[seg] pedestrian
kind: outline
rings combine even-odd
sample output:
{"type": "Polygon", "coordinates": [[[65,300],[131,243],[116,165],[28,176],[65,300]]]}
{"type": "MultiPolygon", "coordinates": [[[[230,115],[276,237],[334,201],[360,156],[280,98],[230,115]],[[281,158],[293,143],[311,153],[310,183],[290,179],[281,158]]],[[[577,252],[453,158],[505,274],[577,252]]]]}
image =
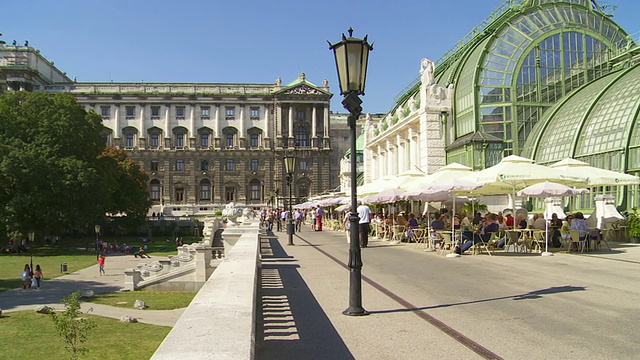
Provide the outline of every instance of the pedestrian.
{"type": "Polygon", "coordinates": [[[31,279],[33,274],[29,265],[30,264],[25,264],[23,271],[21,274],[21,279],[23,283],[23,289],[30,288],[31,286],[31,279]]]}
{"type": "Polygon", "coordinates": [[[104,255],[100,254],[98,260],[99,272],[101,276],[106,274],[104,269],[105,259],[104,255]]]}
{"type": "Polygon", "coordinates": [[[37,264],[35,269],[34,274],[33,276],[36,282],[36,285],[37,289],[41,289],[40,288],[41,279],[43,278],[43,272],[39,264],[37,264]]]}
{"type": "Polygon", "coordinates": [[[368,248],[368,239],[369,227],[371,216],[371,210],[364,202],[360,201],[360,206],[358,206],[357,211],[359,218],[359,239],[361,248],[368,248]]]}

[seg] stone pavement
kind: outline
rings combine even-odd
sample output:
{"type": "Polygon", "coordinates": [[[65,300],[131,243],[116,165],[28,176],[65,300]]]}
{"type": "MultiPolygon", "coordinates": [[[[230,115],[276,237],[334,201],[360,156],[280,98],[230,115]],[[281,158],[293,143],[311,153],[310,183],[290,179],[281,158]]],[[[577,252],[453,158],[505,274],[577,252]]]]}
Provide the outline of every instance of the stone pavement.
{"type": "MultiPolygon", "coordinates": [[[[138,263],[151,261],[155,258],[141,260],[130,255],[113,255],[107,257],[105,264],[106,275],[100,277],[97,264],[53,279],[47,279],[47,274],[57,270],[55,269],[44,269],[46,278],[42,281],[40,289],[25,289],[21,288],[0,292],[0,309],[8,312],[12,311],[33,310],[38,305],[48,305],[58,309],[65,308],[59,301],[64,297],[77,290],[91,290],[95,293],[111,292],[120,290],[124,284],[124,270],[128,268],[135,268],[138,263]]],[[[167,310],[141,310],[130,308],[122,308],[84,302],[81,307],[84,312],[92,307],[92,314],[118,319],[122,316],[131,316],[137,318],[142,323],[172,327],[185,309],[167,310]]]]}
{"type": "Polygon", "coordinates": [[[449,258],[426,252],[412,244],[391,245],[388,241],[371,240],[367,249],[363,249],[362,292],[363,306],[371,315],[359,317],[344,316],[341,312],[348,306],[349,272],[346,266],[348,251],[345,234],[331,231],[313,232],[306,227],[294,237],[295,246],[288,246],[286,233],[277,232],[261,242],[263,256],[256,336],[256,359],[503,359],[536,359],[545,358],[574,359],[635,358],[639,317],[637,309],[640,302],[640,245],[611,243],[615,251],[576,255],[563,253],[548,257],[532,254],[465,255],[459,258],[449,258]]]}

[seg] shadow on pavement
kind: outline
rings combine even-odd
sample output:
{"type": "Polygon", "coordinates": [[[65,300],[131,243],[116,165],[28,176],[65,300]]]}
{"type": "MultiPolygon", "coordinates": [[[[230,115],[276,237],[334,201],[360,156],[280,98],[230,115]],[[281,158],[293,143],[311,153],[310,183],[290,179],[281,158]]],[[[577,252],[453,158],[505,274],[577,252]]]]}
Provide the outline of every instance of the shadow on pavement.
{"type": "Polygon", "coordinates": [[[260,360],[273,359],[355,359],[352,355],[299,273],[297,264],[292,264],[289,260],[293,257],[288,255],[277,240],[268,237],[262,240],[261,247],[264,262],[261,267],[260,286],[257,303],[256,336],[256,347],[255,358],[260,360]],[[279,264],[280,260],[289,262],[279,264]]]}
{"type": "Polygon", "coordinates": [[[576,286],[562,286],[558,287],[553,287],[544,289],[536,290],[521,294],[484,299],[482,299],[460,302],[413,308],[407,308],[384,310],[377,310],[369,311],[369,313],[374,314],[405,312],[418,311],[442,308],[465,305],[488,302],[492,301],[512,299],[513,300],[524,300],[537,299],[541,298],[545,295],[578,291],[585,291],[586,287],[576,286]]]}

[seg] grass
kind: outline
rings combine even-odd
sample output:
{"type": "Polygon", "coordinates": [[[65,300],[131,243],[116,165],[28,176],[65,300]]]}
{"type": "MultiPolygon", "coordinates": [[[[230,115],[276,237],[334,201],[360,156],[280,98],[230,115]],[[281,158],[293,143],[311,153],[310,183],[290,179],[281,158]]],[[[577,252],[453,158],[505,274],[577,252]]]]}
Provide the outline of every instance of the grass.
{"type": "Polygon", "coordinates": [[[126,291],[124,292],[117,292],[97,294],[94,297],[83,300],[89,302],[106,305],[127,308],[132,308],[134,304],[135,300],[143,300],[150,310],[170,310],[187,307],[196,294],[196,292],[162,291],[126,291]]]}
{"type": "MultiPolygon", "coordinates": [[[[84,346],[90,350],[81,359],[149,359],[172,328],[168,327],[137,323],[122,323],[118,320],[96,316],[86,315],[95,321],[97,325],[89,334],[84,346]]],[[[0,333],[4,339],[9,340],[2,349],[0,357],[4,359],[23,359],[27,353],[29,359],[69,359],[69,353],[65,350],[63,342],[54,327],[49,315],[39,314],[34,311],[20,311],[7,313],[0,317],[0,333]]]]}
{"type": "MultiPolygon", "coordinates": [[[[34,244],[30,247],[34,268],[38,263],[42,268],[45,280],[65,275],[59,271],[61,262],[67,263],[69,273],[77,271],[96,264],[96,257],[93,247],[94,239],[85,237],[69,237],[61,240],[55,245],[34,244]]],[[[0,292],[23,286],[20,276],[25,264],[30,264],[30,253],[0,253],[0,292]]],[[[137,248],[144,245],[148,245],[147,254],[158,256],[176,254],[175,243],[162,240],[157,240],[152,243],[143,243],[139,237],[105,237],[108,242],[116,241],[121,244],[127,244],[137,248]]],[[[184,237],[185,244],[200,240],[194,237],[184,237]]]]}

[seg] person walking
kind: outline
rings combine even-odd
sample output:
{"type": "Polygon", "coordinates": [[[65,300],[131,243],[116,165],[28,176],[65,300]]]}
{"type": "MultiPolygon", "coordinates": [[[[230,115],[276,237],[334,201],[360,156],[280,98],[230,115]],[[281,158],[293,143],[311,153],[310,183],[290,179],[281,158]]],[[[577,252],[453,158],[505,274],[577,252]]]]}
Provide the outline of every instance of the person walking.
{"type": "Polygon", "coordinates": [[[34,277],[36,284],[36,288],[39,289],[40,289],[41,280],[43,277],[43,272],[39,264],[37,264],[35,269],[33,277],[34,277]]]}
{"type": "Polygon", "coordinates": [[[23,285],[23,289],[30,288],[31,286],[31,281],[32,275],[33,275],[30,267],[29,264],[25,264],[23,271],[21,274],[21,278],[23,285]]]}
{"type": "Polygon", "coordinates": [[[98,260],[99,272],[101,276],[106,274],[104,269],[105,259],[104,255],[100,254],[98,260]]]}
{"type": "Polygon", "coordinates": [[[359,218],[359,232],[360,248],[368,248],[368,240],[369,226],[371,218],[371,211],[369,207],[361,201],[359,207],[358,205],[357,211],[359,218]]]}

